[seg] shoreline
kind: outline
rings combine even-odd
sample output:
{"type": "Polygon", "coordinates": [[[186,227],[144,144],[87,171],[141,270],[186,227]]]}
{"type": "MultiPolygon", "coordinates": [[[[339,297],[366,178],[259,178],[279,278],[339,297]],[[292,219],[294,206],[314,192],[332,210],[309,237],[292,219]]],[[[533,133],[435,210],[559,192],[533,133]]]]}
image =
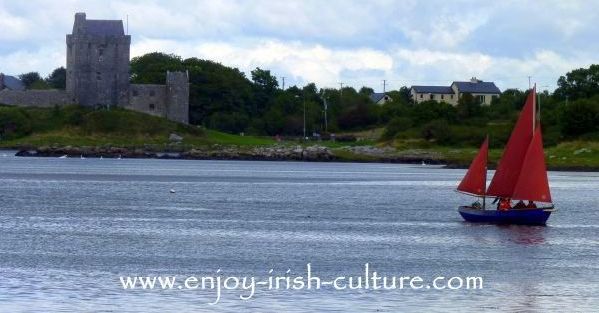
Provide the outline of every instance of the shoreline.
{"type": "MultiPolygon", "coordinates": [[[[410,164],[417,165],[421,164],[441,166],[446,169],[467,169],[468,165],[458,162],[454,162],[440,158],[432,152],[427,153],[400,155],[386,155],[362,154],[356,153],[352,156],[342,155],[336,155],[334,150],[322,146],[294,147],[255,147],[247,149],[234,149],[226,146],[220,149],[193,149],[185,151],[153,151],[142,149],[114,148],[84,147],[47,147],[24,149],[0,149],[1,150],[15,152],[14,156],[23,157],[41,157],[58,158],[64,156],[68,158],[104,158],[145,159],[199,160],[224,160],[247,161],[283,161],[306,162],[336,162],[398,164],[410,164]]],[[[599,167],[585,166],[578,166],[547,166],[548,171],[595,172],[599,172],[599,167]]],[[[488,169],[493,170],[494,166],[490,165],[488,169]]]]}

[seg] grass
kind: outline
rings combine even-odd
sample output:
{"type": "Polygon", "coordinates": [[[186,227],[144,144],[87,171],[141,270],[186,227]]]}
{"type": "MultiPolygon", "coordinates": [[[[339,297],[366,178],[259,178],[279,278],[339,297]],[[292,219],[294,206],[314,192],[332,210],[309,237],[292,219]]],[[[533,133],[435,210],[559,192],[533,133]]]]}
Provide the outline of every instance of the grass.
{"type": "MultiPolygon", "coordinates": [[[[548,168],[599,169],[599,142],[587,141],[571,141],[558,144],[558,145],[545,148],[546,161],[548,168]]],[[[397,149],[399,153],[412,150],[422,150],[440,155],[443,160],[450,163],[462,166],[468,166],[478,151],[478,147],[452,147],[436,145],[422,140],[396,140],[390,143],[397,149]]],[[[503,153],[503,149],[489,149],[489,165],[495,166],[503,153]]]]}
{"type": "Polygon", "coordinates": [[[77,106],[69,106],[61,108],[23,108],[0,106],[0,125],[4,125],[0,131],[4,133],[0,142],[0,148],[38,147],[43,146],[111,146],[131,148],[154,146],[158,149],[173,145],[169,139],[170,134],[174,133],[183,137],[182,141],[179,145],[185,148],[190,148],[215,144],[249,146],[268,145],[276,143],[273,139],[266,137],[242,136],[227,134],[194,126],[180,124],[162,118],[123,109],[119,109],[108,111],[95,111],[91,109],[77,106]]]}

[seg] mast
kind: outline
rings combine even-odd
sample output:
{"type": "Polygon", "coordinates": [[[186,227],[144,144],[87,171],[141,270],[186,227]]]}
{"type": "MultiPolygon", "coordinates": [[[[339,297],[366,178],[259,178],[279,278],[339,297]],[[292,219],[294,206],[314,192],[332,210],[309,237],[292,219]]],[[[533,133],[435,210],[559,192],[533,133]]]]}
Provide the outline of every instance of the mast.
{"type": "Polygon", "coordinates": [[[529,145],[532,139],[534,132],[530,133],[531,127],[533,131],[536,126],[534,122],[535,116],[534,112],[535,96],[534,88],[527,96],[526,102],[521,112],[507,143],[500,161],[486,193],[491,196],[502,197],[511,197],[516,183],[523,167],[523,162],[529,145]]]}
{"type": "Polygon", "coordinates": [[[534,137],[537,118],[537,85],[535,82],[535,84],[531,91],[533,96],[532,105],[532,134],[534,137]]]}

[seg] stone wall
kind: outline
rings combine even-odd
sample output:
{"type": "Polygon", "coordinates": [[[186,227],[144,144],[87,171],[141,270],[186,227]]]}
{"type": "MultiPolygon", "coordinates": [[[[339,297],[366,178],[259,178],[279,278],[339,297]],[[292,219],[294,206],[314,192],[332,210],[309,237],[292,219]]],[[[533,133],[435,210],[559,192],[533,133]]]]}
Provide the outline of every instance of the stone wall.
{"type": "Polygon", "coordinates": [[[63,105],[72,104],[72,101],[66,92],[62,90],[36,90],[16,91],[4,89],[0,91],[0,103],[9,105],[22,106],[47,107],[52,107],[56,105],[63,105]]]}
{"type": "Polygon", "coordinates": [[[153,115],[163,117],[167,117],[166,92],[166,85],[142,84],[130,84],[129,104],[124,107],[128,109],[153,115]]]}
{"type": "Polygon", "coordinates": [[[167,72],[166,87],[166,98],[167,112],[166,117],[170,120],[187,124],[189,123],[189,80],[187,72],[167,72]]]}

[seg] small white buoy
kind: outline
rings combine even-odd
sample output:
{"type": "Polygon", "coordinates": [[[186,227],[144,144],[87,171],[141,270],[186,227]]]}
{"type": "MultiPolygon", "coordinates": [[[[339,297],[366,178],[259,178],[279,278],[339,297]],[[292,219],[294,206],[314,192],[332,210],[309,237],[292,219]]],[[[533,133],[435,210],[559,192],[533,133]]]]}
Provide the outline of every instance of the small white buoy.
{"type": "Polygon", "coordinates": [[[62,159],[66,158],[69,156],[67,155],[63,155],[58,158],[62,159]]]}
{"type": "Polygon", "coordinates": [[[119,159],[121,159],[121,154],[119,154],[117,159],[121,160],[119,159]]]}
{"type": "Polygon", "coordinates": [[[177,192],[173,189],[170,189],[170,193],[175,193],[177,192]]]}
{"type": "Polygon", "coordinates": [[[424,160],[423,160],[421,164],[422,166],[426,166],[426,164],[424,160]]]}

